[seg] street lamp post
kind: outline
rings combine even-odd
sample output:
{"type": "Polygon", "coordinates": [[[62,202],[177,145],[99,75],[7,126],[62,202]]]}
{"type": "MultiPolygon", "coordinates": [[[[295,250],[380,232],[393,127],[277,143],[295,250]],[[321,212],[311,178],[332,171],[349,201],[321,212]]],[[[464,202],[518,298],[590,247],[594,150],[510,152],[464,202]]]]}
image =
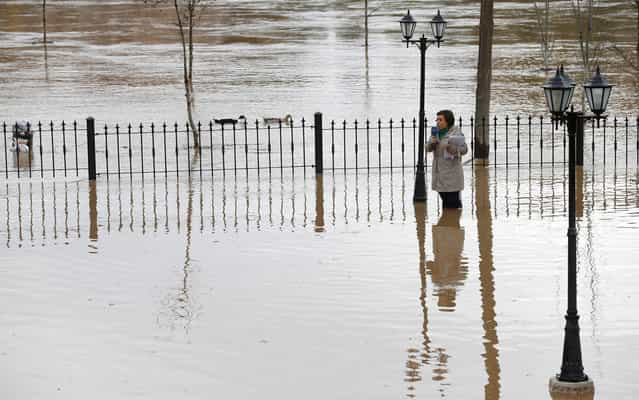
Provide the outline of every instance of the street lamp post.
{"type": "Polygon", "coordinates": [[[425,166],[424,153],[425,129],[424,125],[425,117],[425,55],[426,51],[431,45],[435,44],[439,47],[444,35],[447,22],[443,18],[438,9],[437,13],[430,22],[433,39],[427,38],[423,35],[418,39],[411,39],[417,23],[410,14],[410,10],[400,21],[402,37],[408,48],[410,44],[416,45],[420,51],[421,55],[420,76],[420,96],[419,123],[418,127],[419,131],[418,160],[413,201],[416,202],[426,202],[425,166]]]}
{"type": "Polygon", "coordinates": [[[569,225],[567,234],[568,238],[568,300],[561,371],[555,378],[559,383],[571,383],[588,382],[589,378],[584,372],[582,361],[579,331],[577,304],[576,250],[575,197],[575,158],[576,148],[575,137],[578,130],[583,131],[584,122],[588,120],[605,118],[604,114],[612,91],[612,87],[601,74],[599,66],[591,81],[583,86],[592,114],[587,116],[584,112],[567,111],[574,92],[575,84],[565,73],[561,65],[554,77],[547,81],[543,87],[547,105],[555,122],[566,121],[569,138],[569,225]]]}

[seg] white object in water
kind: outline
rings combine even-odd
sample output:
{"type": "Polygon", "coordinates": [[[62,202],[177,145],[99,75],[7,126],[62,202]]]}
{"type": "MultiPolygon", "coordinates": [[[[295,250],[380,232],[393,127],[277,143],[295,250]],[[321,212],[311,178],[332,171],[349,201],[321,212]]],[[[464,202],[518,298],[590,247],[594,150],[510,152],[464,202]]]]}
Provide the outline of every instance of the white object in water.
{"type": "Polygon", "coordinates": [[[292,122],[292,116],[289,114],[285,114],[287,115],[283,118],[271,117],[264,117],[263,120],[264,124],[269,125],[275,125],[280,123],[280,122],[285,125],[290,125],[292,122]]]}
{"type": "Polygon", "coordinates": [[[12,142],[11,149],[12,152],[21,153],[28,153],[29,151],[29,147],[27,143],[19,140],[17,143],[14,141],[12,142]]]}

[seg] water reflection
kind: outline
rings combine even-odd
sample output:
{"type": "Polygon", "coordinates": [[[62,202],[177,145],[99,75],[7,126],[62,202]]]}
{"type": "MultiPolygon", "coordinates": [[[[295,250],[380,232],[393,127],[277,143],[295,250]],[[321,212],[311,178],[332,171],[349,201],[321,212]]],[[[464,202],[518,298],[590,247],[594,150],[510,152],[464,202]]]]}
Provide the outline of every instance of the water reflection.
{"type": "Polygon", "coordinates": [[[21,176],[28,175],[30,178],[32,174],[32,167],[33,153],[31,148],[28,148],[28,150],[23,150],[18,146],[14,152],[12,149],[14,166],[18,176],[23,175],[21,176]]]}
{"type": "Polygon", "coordinates": [[[495,305],[495,283],[493,275],[494,268],[493,263],[493,235],[491,207],[490,199],[489,168],[477,167],[474,172],[475,188],[475,204],[479,250],[479,267],[481,290],[482,318],[484,333],[483,339],[484,351],[483,355],[488,381],[484,388],[486,400],[497,400],[500,396],[500,371],[497,328],[495,305]]]}
{"type": "Polygon", "coordinates": [[[427,280],[426,265],[425,243],[427,212],[427,206],[423,203],[415,203],[414,207],[419,259],[420,292],[419,297],[419,301],[422,317],[422,324],[421,333],[422,337],[421,346],[421,350],[410,346],[407,350],[408,359],[406,362],[405,381],[409,383],[407,396],[411,398],[416,397],[415,392],[415,384],[423,379],[420,374],[420,369],[422,365],[429,365],[431,356],[430,341],[428,330],[427,280]]]}
{"type": "Polygon", "coordinates": [[[166,295],[166,297],[161,301],[162,309],[158,315],[157,321],[160,326],[175,330],[178,326],[183,329],[188,334],[192,324],[200,311],[201,307],[197,302],[191,290],[190,276],[193,268],[193,260],[191,254],[193,223],[194,210],[193,203],[194,190],[192,178],[189,177],[188,182],[187,197],[186,220],[186,234],[184,256],[184,261],[182,265],[182,275],[179,287],[174,291],[166,295]]]}
{"type": "Polygon", "coordinates": [[[575,170],[575,214],[578,219],[583,217],[584,208],[584,204],[583,200],[584,196],[584,174],[583,167],[577,166],[575,170]]]}
{"type": "MultiPolygon", "coordinates": [[[[190,190],[195,191],[194,218],[199,219],[199,232],[259,231],[267,229],[290,230],[306,229],[309,212],[314,209],[313,229],[320,232],[352,224],[406,223],[406,207],[411,205],[412,175],[399,172],[394,173],[348,174],[332,174],[310,179],[286,177],[282,180],[258,179],[254,176],[209,180],[193,177],[193,184],[185,186],[183,179],[166,180],[162,183],[144,183],[139,179],[108,181],[98,181],[92,185],[73,180],[34,183],[6,182],[0,196],[4,197],[4,223],[0,236],[7,239],[7,246],[31,241],[34,246],[37,236],[43,243],[74,239],[72,232],[86,230],[92,240],[101,228],[106,234],[125,231],[146,234],[181,232],[186,212],[183,202],[190,190]],[[95,199],[97,216],[90,215],[89,208],[95,199]],[[81,192],[87,193],[89,202],[80,201],[81,192]],[[39,206],[41,218],[36,222],[39,206]]],[[[565,175],[552,172],[518,171],[514,176],[500,171],[481,177],[483,167],[475,166],[467,176],[468,194],[476,198],[479,191],[476,180],[486,180],[492,201],[490,211],[495,219],[525,216],[530,219],[566,217],[565,175]]],[[[582,217],[585,206],[595,209],[621,209],[639,207],[639,187],[634,176],[601,177],[591,171],[577,170],[577,214],[582,217]]],[[[426,204],[435,216],[440,213],[440,202],[431,201],[426,204]]],[[[478,217],[476,201],[468,201],[473,219],[478,217]]]]}
{"type": "MultiPolygon", "coordinates": [[[[455,310],[457,290],[463,283],[467,275],[467,262],[462,257],[464,242],[464,231],[460,224],[461,210],[443,209],[438,222],[432,226],[433,254],[434,260],[426,262],[426,268],[433,284],[433,293],[437,298],[437,304],[439,311],[451,312],[455,310]]],[[[432,349],[433,354],[433,381],[441,382],[446,379],[448,372],[448,363],[449,355],[444,347],[436,347],[432,349]]],[[[439,389],[443,396],[444,386],[439,389]]]]}
{"type": "Polygon", "coordinates": [[[97,199],[97,191],[95,182],[89,182],[89,208],[90,218],[89,239],[92,241],[98,241],[98,222],[97,199]]]}
{"type": "Polygon", "coordinates": [[[422,326],[421,330],[422,340],[420,349],[409,347],[407,351],[406,373],[405,381],[409,383],[407,397],[415,398],[415,384],[423,379],[420,370],[423,365],[430,365],[432,369],[432,381],[440,383],[440,391],[443,396],[445,387],[442,383],[447,378],[449,354],[444,346],[433,346],[429,334],[429,316],[427,286],[427,276],[430,276],[433,287],[433,295],[437,297],[437,303],[439,311],[451,312],[455,310],[456,304],[456,292],[467,276],[467,262],[462,256],[464,244],[464,229],[460,226],[461,210],[444,209],[440,216],[438,222],[432,226],[433,260],[427,262],[425,249],[426,241],[427,206],[422,203],[414,203],[419,260],[420,291],[419,300],[422,317],[422,326]]]}
{"type": "Polygon", "coordinates": [[[315,179],[316,179],[316,183],[315,202],[316,206],[315,211],[316,218],[315,219],[315,232],[324,232],[324,198],[323,179],[323,175],[317,175],[315,179]]]}
{"type": "MultiPolygon", "coordinates": [[[[196,191],[194,185],[192,176],[189,176],[187,182],[186,228],[184,259],[181,270],[181,277],[180,284],[176,290],[168,294],[161,302],[162,308],[157,317],[157,321],[160,326],[166,327],[173,330],[179,325],[188,334],[194,319],[196,319],[201,307],[192,293],[190,280],[194,261],[191,254],[194,213],[194,196],[196,191]]],[[[195,153],[191,166],[196,166],[199,159],[199,153],[195,153]]],[[[201,199],[199,202],[200,215],[203,216],[203,203],[201,199]]],[[[200,180],[199,194],[201,198],[203,192],[200,180]]],[[[176,196],[177,200],[177,206],[179,209],[179,196],[176,196]]],[[[176,183],[179,193],[179,179],[176,183]]],[[[144,203],[144,190],[142,193],[143,205],[144,203]]],[[[143,216],[143,233],[145,224],[143,216]]],[[[154,212],[154,220],[158,219],[154,212]]],[[[141,214],[145,215],[144,210],[141,214]]]]}
{"type": "Polygon", "coordinates": [[[433,260],[426,263],[428,271],[434,285],[434,294],[438,299],[437,303],[440,311],[454,311],[457,288],[462,285],[466,278],[468,269],[466,260],[462,256],[464,244],[464,230],[460,225],[461,210],[451,209],[443,209],[438,222],[432,227],[433,247],[433,260]]]}
{"type": "MultiPolygon", "coordinates": [[[[259,229],[290,230],[308,229],[324,233],[287,235],[273,232],[265,246],[272,246],[270,239],[284,237],[294,241],[279,249],[287,256],[286,249],[321,236],[321,242],[330,244],[321,250],[333,251],[335,244],[338,248],[342,239],[351,240],[352,236],[335,233],[347,223],[346,231],[352,231],[352,225],[359,223],[358,212],[360,193],[364,194],[364,187],[370,188],[368,198],[380,207],[379,211],[383,218],[377,219],[377,210],[373,211],[374,217],[368,220],[362,218],[362,225],[356,226],[361,232],[367,224],[373,225],[371,238],[390,231],[406,237],[409,251],[405,255],[400,251],[388,259],[389,264],[402,257],[408,261],[406,268],[399,266],[400,271],[385,271],[381,277],[386,281],[405,281],[410,285],[408,291],[399,288],[400,303],[388,309],[393,314],[382,314],[378,321],[369,322],[370,298],[363,297],[364,309],[354,309],[358,317],[361,313],[365,318],[357,321],[356,329],[362,328],[361,332],[345,330],[349,333],[358,332],[345,339],[358,341],[370,336],[370,328],[378,323],[400,315],[397,320],[390,320],[384,329],[374,332],[398,341],[390,345],[392,356],[388,358],[395,361],[390,363],[395,372],[403,375],[394,384],[403,386],[398,390],[404,391],[408,398],[418,397],[417,391],[429,386],[427,393],[448,396],[450,391],[473,393],[470,397],[479,397],[480,385],[484,385],[484,399],[495,400],[506,395],[513,385],[501,385],[506,379],[501,371],[513,366],[513,357],[520,349],[512,346],[512,338],[517,336],[507,324],[519,321],[497,321],[497,313],[496,260],[495,249],[497,241],[494,230],[505,229],[510,232],[507,226],[510,222],[521,223],[513,218],[498,226],[493,207],[508,208],[508,204],[500,201],[505,193],[513,193],[512,187],[499,182],[501,190],[498,196],[494,195],[495,176],[491,174],[492,168],[475,167],[471,175],[473,199],[464,203],[473,207],[474,212],[470,213],[466,209],[464,215],[455,210],[443,210],[441,214],[436,213],[438,206],[434,202],[414,205],[415,231],[402,226],[391,228],[390,223],[401,225],[404,221],[399,214],[399,203],[404,204],[405,180],[412,184],[412,176],[394,176],[374,174],[364,177],[355,175],[312,177],[307,180],[292,179],[281,182],[266,180],[260,181],[242,178],[211,182],[194,178],[161,184],[143,184],[137,181],[116,184],[99,181],[87,185],[83,182],[65,181],[38,185],[18,183],[5,184],[6,198],[1,201],[6,208],[8,245],[28,241],[37,236],[38,195],[42,194],[43,231],[50,232],[51,222],[55,220],[52,212],[57,213],[60,226],[64,225],[65,239],[73,237],[74,221],[77,221],[78,233],[83,228],[91,242],[114,240],[110,235],[124,237],[130,244],[139,239],[139,243],[156,242],[156,237],[173,231],[168,241],[181,247],[177,259],[170,263],[168,283],[162,285],[162,274],[148,275],[149,270],[144,271],[136,278],[143,278],[153,275],[147,288],[155,294],[159,286],[159,293],[153,300],[148,314],[156,318],[162,332],[167,329],[193,335],[194,343],[198,342],[197,338],[210,333],[212,329],[222,329],[220,323],[226,318],[237,318],[237,312],[233,315],[227,315],[220,309],[225,307],[224,300],[228,300],[240,310],[249,311],[245,316],[250,319],[253,303],[243,303],[232,297],[224,298],[230,293],[218,292],[208,298],[201,286],[203,282],[209,282],[221,277],[219,286],[233,290],[231,283],[236,282],[242,287],[248,287],[245,273],[236,273],[237,268],[219,268],[224,273],[211,275],[211,271],[218,268],[199,268],[197,256],[203,244],[210,252],[210,238],[197,238],[198,222],[201,236],[211,226],[218,238],[225,234],[224,240],[241,236],[240,240],[262,237],[260,232],[242,236],[244,229],[254,231],[261,214],[273,213],[272,225],[266,223],[259,229]],[[327,222],[324,200],[330,198],[330,190],[335,192],[335,212],[338,216],[333,224],[327,222]],[[132,229],[133,233],[126,228],[119,232],[115,223],[111,226],[111,219],[117,220],[116,212],[120,214],[120,220],[132,229]],[[470,387],[465,384],[460,385],[460,377],[471,375],[479,376],[470,387]],[[228,235],[218,229],[222,224],[220,217],[223,213],[228,223],[228,235]],[[405,336],[398,336],[398,331],[417,336],[417,340],[405,343],[405,336]],[[464,327],[463,343],[452,337],[464,327]],[[28,235],[26,225],[35,222],[34,233],[28,235]],[[308,204],[299,197],[308,190],[310,198],[308,204]],[[117,193],[122,193],[124,200],[118,210],[117,193]],[[311,215],[312,222],[306,228],[306,215],[311,215]],[[64,206],[52,207],[53,203],[61,202],[64,198],[64,206]],[[477,234],[475,238],[473,221],[477,223],[477,234]],[[413,262],[418,260],[418,273],[414,268],[413,262]],[[273,208],[266,204],[267,198],[274,204],[273,208]],[[381,203],[374,199],[382,193],[381,203]],[[226,212],[219,207],[224,201],[226,212]],[[203,309],[212,317],[207,320],[203,309]],[[426,248],[432,245],[432,256],[429,260],[431,252],[426,248]],[[464,365],[467,359],[477,359],[464,365]],[[415,242],[419,252],[414,252],[415,242]],[[481,352],[482,361],[476,356],[481,352]],[[167,230],[163,231],[163,219],[167,230]],[[484,382],[484,370],[488,378],[484,382]],[[428,226],[430,215],[432,225],[428,226]],[[382,227],[373,224],[387,224],[382,227]],[[58,189],[56,194],[53,185],[58,189]]],[[[342,299],[316,300],[320,297],[331,297],[321,291],[294,289],[294,293],[278,299],[270,305],[273,309],[266,307],[253,310],[259,313],[264,310],[263,316],[266,320],[299,315],[299,308],[290,307],[301,304],[307,310],[313,311],[309,318],[300,320],[293,328],[294,333],[300,327],[315,331],[317,326],[324,326],[325,318],[331,321],[344,316],[342,299]]],[[[317,277],[320,283],[310,283],[311,289],[321,287],[326,281],[344,285],[338,289],[349,294],[361,294],[370,291],[370,283],[378,279],[370,273],[378,260],[362,253],[348,259],[362,261],[362,273],[358,282],[357,274],[349,275],[347,283],[336,278],[345,276],[340,259],[333,263],[337,275],[313,275],[309,281],[317,277]]],[[[605,282],[607,277],[599,278],[599,273],[594,266],[593,244],[596,240],[591,232],[581,236],[586,243],[580,243],[580,248],[587,248],[583,266],[591,288],[591,315],[593,319],[592,337],[596,347],[600,327],[594,322],[605,304],[599,304],[599,282],[605,282]]],[[[539,222],[527,225],[541,230],[553,213],[540,213],[539,203],[546,209],[553,206],[555,196],[551,190],[539,190],[533,185],[534,200],[532,213],[539,213],[539,222]]],[[[586,173],[584,180],[589,182],[584,188],[584,220],[580,222],[580,229],[588,231],[592,230],[590,218],[595,210],[595,199],[601,194],[589,188],[590,181],[586,173]]],[[[223,351],[241,355],[239,372],[245,372],[244,353],[236,353],[244,350],[253,337],[240,335],[238,347],[234,348],[228,343],[222,345],[219,357],[228,357],[223,351]]],[[[507,284],[500,286],[500,314],[507,306],[509,296],[517,294],[510,285],[514,281],[502,282],[507,284]]],[[[261,277],[256,277],[253,282],[257,291],[250,290],[246,293],[259,294],[251,297],[270,299],[269,292],[260,291],[263,284],[261,277]]],[[[123,293],[136,299],[145,292],[138,284],[132,284],[123,293]]],[[[545,175],[544,187],[555,187],[560,193],[562,182],[555,182],[556,177],[545,175]]],[[[100,278],[120,273],[125,276],[133,272],[114,269],[105,272],[100,278]]],[[[525,339],[536,340],[540,332],[535,330],[522,335],[525,339]]],[[[101,246],[102,256],[110,254],[104,249],[109,248],[116,253],[121,250],[116,246],[101,246]]],[[[119,340],[130,346],[130,333],[128,329],[119,340]]],[[[214,339],[209,345],[217,349],[220,344],[220,336],[213,335],[214,339]]],[[[311,342],[324,343],[325,336],[311,337],[311,342]]],[[[537,263],[536,254],[525,260],[529,265],[537,263]]],[[[313,274],[321,272],[323,268],[309,268],[313,274]]],[[[541,294],[547,289],[539,288],[533,294],[541,294]]],[[[289,344],[285,343],[275,351],[288,348],[289,344]]],[[[523,379],[514,379],[511,383],[519,384],[523,379]]],[[[162,346],[162,339],[152,344],[162,346]]],[[[177,360],[184,356],[177,350],[177,360]]],[[[344,303],[356,300],[350,296],[344,303]]],[[[250,348],[246,354],[253,354],[254,348],[250,348]]],[[[87,281],[80,281],[80,286],[86,286],[87,281]]],[[[545,335],[554,328],[541,331],[545,335]]],[[[201,360],[196,357],[197,369],[201,360]]],[[[159,257],[158,263],[167,262],[159,257]]],[[[600,360],[610,356],[598,356],[600,360]]],[[[299,346],[306,347],[304,340],[299,346]]],[[[392,242],[389,249],[396,248],[392,242]]],[[[270,267],[277,269],[278,265],[274,264],[270,267]]],[[[608,343],[602,342],[604,350],[608,343]]],[[[632,180],[628,187],[635,186],[632,180]]],[[[412,205],[409,198],[407,208],[412,205]]],[[[601,224],[605,234],[607,228],[601,224]]],[[[175,343],[169,343],[170,347],[175,347],[175,343]]],[[[141,357],[148,359],[145,352],[141,357]]],[[[264,286],[275,287],[270,283],[264,286]]],[[[142,313],[148,311],[141,307],[142,313]]],[[[299,245],[294,253],[298,254],[299,245]]],[[[89,258],[96,261],[99,257],[89,258]]],[[[218,249],[212,249],[218,255],[218,249]]],[[[526,322],[535,322],[527,318],[526,322]]],[[[130,309],[124,311],[123,317],[130,309]]],[[[409,192],[413,187],[409,184],[409,192]]],[[[527,272],[519,278],[524,278],[527,272]]],[[[348,314],[347,318],[355,314],[348,314]]],[[[159,349],[165,351],[166,347],[159,349]]]]}

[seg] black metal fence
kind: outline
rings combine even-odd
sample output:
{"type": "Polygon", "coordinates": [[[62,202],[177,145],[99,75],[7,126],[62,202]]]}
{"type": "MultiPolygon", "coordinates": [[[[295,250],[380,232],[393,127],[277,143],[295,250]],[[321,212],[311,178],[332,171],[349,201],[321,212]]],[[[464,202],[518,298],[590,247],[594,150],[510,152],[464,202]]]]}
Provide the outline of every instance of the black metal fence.
{"type": "Polygon", "coordinates": [[[13,132],[17,128],[17,124],[1,123],[3,151],[0,160],[0,175],[7,179],[11,176],[18,178],[83,176],[86,169],[87,152],[86,141],[86,128],[76,121],[69,123],[64,121],[59,124],[38,122],[33,124],[27,123],[28,128],[32,135],[32,139],[23,144],[16,142],[13,132]]]}
{"type": "MultiPolygon", "coordinates": [[[[85,178],[93,173],[106,179],[120,179],[136,175],[153,178],[175,174],[220,175],[248,173],[275,175],[298,171],[302,173],[347,170],[364,171],[388,169],[412,170],[417,162],[417,119],[346,121],[325,120],[319,112],[311,123],[304,119],[295,122],[281,121],[271,124],[259,121],[218,124],[212,121],[198,124],[196,132],[200,146],[198,151],[193,145],[193,133],[188,125],[162,124],[95,125],[90,118],[87,122],[31,123],[32,140],[26,147],[18,145],[13,136],[13,123],[1,123],[3,149],[0,153],[0,178],[9,179],[76,177],[85,178]]],[[[555,126],[548,117],[538,116],[494,117],[477,123],[471,118],[459,118],[456,122],[466,136],[471,149],[464,159],[474,165],[474,147],[478,136],[490,144],[490,158],[481,162],[496,166],[514,167],[563,164],[567,162],[567,135],[565,125],[555,126]]],[[[584,163],[611,168],[639,169],[639,117],[610,117],[597,126],[593,122],[585,130],[583,141],[584,163]]],[[[426,120],[427,127],[433,122],[426,120]]]]}

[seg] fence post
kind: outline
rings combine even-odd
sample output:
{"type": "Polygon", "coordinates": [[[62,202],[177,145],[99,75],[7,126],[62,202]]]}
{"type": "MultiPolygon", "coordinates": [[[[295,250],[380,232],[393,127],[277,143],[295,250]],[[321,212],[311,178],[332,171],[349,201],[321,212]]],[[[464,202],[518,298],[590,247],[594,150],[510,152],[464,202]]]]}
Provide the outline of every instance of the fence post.
{"type": "Polygon", "coordinates": [[[88,168],[89,180],[96,181],[96,162],[95,139],[95,121],[93,117],[88,117],[86,121],[87,131],[87,148],[88,164],[88,168]]]}
{"type": "Polygon", "coordinates": [[[314,127],[315,149],[315,166],[316,174],[323,174],[323,136],[322,115],[321,111],[314,114],[314,127]]]}

